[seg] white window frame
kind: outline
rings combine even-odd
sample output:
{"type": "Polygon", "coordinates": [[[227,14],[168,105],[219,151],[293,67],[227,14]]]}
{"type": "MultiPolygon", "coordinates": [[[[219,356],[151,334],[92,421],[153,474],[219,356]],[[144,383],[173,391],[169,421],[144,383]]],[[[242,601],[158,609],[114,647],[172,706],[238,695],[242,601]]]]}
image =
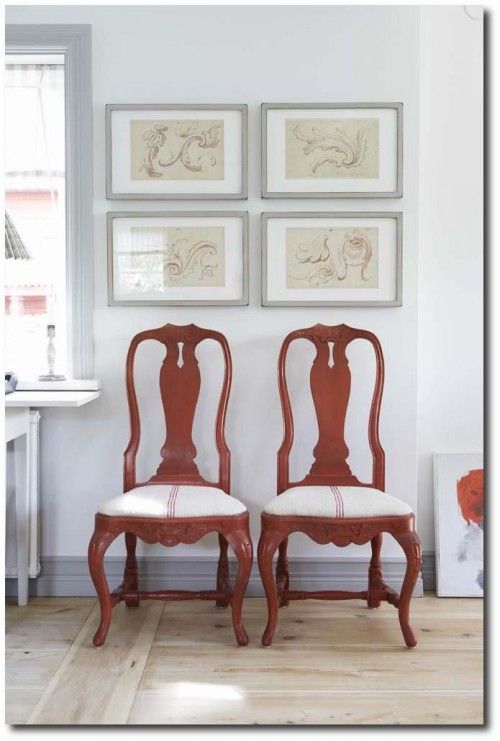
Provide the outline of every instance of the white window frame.
{"type": "Polygon", "coordinates": [[[93,368],[93,165],[92,38],[91,25],[22,25],[6,24],[5,54],[63,54],[65,59],[66,231],[66,293],[68,368],[68,378],[92,378],[93,368]]]}

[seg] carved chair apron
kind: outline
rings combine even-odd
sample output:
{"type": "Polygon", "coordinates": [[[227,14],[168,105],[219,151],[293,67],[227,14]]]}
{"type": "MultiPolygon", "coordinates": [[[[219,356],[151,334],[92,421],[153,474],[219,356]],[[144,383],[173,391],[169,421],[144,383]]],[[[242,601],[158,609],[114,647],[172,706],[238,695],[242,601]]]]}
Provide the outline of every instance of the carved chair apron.
{"type": "Polygon", "coordinates": [[[284,340],[278,360],[279,387],[284,424],[284,439],[278,454],[278,495],[264,508],[258,552],[259,569],[266,593],[268,608],[268,623],[262,638],[263,645],[270,645],[277,625],[278,606],[288,606],[289,600],[306,599],[363,599],[372,608],[378,607],[383,599],[398,608],[400,625],[407,647],[416,646],[416,640],[409,623],[410,601],[421,565],[420,543],[414,528],[414,515],[408,504],[402,500],[385,493],[385,457],[379,438],[379,418],[384,380],[384,364],[381,346],[376,336],[371,332],[342,325],[328,326],[318,324],[312,327],[291,332],[284,340]],[[368,572],[368,586],[366,591],[294,591],[289,588],[287,552],[288,536],[294,532],[303,532],[320,544],[333,543],[338,546],[371,542],[372,556],[368,572]],[[372,483],[359,482],[348,465],[349,450],[345,442],[344,429],[351,388],[351,377],[346,350],[349,343],[357,338],[366,340],[373,346],[376,362],[376,376],[369,418],[368,435],[373,461],[372,483]],[[318,439],[313,452],[314,458],[309,474],[300,482],[289,482],[289,460],[294,434],[292,410],[286,380],[286,361],[288,349],[293,341],[303,337],[314,344],[316,351],[310,374],[310,386],[318,424],[318,439]],[[400,595],[386,585],[382,578],[380,555],[383,531],[390,533],[402,547],[407,559],[407,568],[400,595]],[[278,548],[279,552],[275,580],[272,571],[272,558],[278,548]]]}
{"type": "Polygon", "coordinates": [[[126,360],[126,385],[130,419],[130,440],[124,455],[124,493],[109,500],[100,507],[95,519],[95,530],[89,545],[89,568],[99,599],[101,615],[100,624],[93,640],[96,647],[104,643],[110,625],[112,608],[122,600],[130,607],[137,607],[142,599],[180,600],[191,599],[214,600],[219,607],[231,605],[234,630],[238,644],[247,645],[248,639],[241,617],[242,603],[252,564],[252,544],[249,532],[249,515],[242,503],[230,496],[230,453],[224,437],[225,420],[231,382],[232,366],[228,343],[221,333],[192,325],[182,326],[167,324],[162,327],[141,332],[132,339],[126,360]],[[194,543],[209,532],[218,532],[220,551],[215,590],[199,591],[170,590],[140,591],[138,584],[138,568],[135,554],[137,537],[148,543],[160,543],[169,547],[182,543],[194,543]],[[155,340],[165,345],[166,353],[160,372],[160,389],[166,425],[166,438],[160,452],[161,461],[155,474],[145,483],[136,483],[136,458],[140,441],[140,418],[134,382],[134,359],[139,344],[146,340],[155,340]],[[192,437],[193,422],[200,390],[200,371],[196,355],[197,344],[206,339],[214,340],[220,345],[224,359],[224,376],[215,422],[215,438],[219,459],[219,474],[217,483],[210,483],[201,476],[195,461],[197,452],[192,437]],[[121,533],[125,534],[127,554],[124,577],[121,585],[110,594],[103,564],[104,555],[111,542],[121,533]],[[228,544],[234,551],[239,562],[234,591],[229,584],[228,544]]]}

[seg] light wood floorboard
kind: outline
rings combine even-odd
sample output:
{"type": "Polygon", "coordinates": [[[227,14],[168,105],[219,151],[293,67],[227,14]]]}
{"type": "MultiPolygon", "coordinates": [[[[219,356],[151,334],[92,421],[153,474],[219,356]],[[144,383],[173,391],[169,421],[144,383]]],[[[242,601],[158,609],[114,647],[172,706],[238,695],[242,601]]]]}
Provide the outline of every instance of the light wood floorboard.
{"type": "MultiPolygon", "coordinates": [[[[279,622],[273,645],[275,647],[293,643],[293,648],[318,649],[350,646],[376,649],[382,647],[404,648],[396,611],[389,605],[382,605],[376,610],[371,610],[351,604],[350,610],[339,609],[338,605],[309,603],[292,605],[280,611],[279,622]]],[[[189,606],[182,611],[167,604],[155,637],[155,646],[175,646],[219,652],[221,644],[232,647],[234,642],[229,611],[200,609],[190,613],[189,606]]],[[[430,611],[427,615],[414,615],[413,622],[415,630],[420,633],[419,650],[451,648],[472,649],[482,648],[482,618],[475,613],[456,614],[449,608],[446,613],[430,611]],[[449,629],[453,620],[453,630],[449,629]]],[[[247,628],[253,638],[251,648],[258,642],[265,623],[265,613],[259,600],[250,599],[245,602],[244,617],[247,628]]]]}
{"type": "Polygon", "coordinates": [[[480,694],[470,693],[419,693],[381,692],[361,693],[321,691],[312,695],[301,691],[265,693],[240,693],[229,684],[225,693],[212,693],[209,685],[191,691],[184,686],[158,692],[138,692],[129,720],[130,724],[147,725],[151,724],[278,725],[384,725],[457,724],[474,725],[479,723],[482,716],[482,699],[480,694]]]}
{"type": "Polygon", "coordinates": [[[105,645],[97,649],[91,643],[99,621],[99,609],[96,605],[54,675],[27,722],[32,725],[61,724],[122,724],[126,723],[149,653],[160,617],[164,606],[162,602],[146,602],[138,608],[128,610],[122,602],[113,611],[113,620],[105,645]]]}
{"type": "Polygon", "coordinates": [[[11,603],[6,604],[5,624],[6,634],[5,640],[6,654],[6,722],[12,724],[25,724],[39,699],[79,632],[95,603],[95,599],[83,598],[38,598],[33,600],[26,606],[20,607],[11,603]]]}
{"type": "Polygon", "coordinates": [[[245,600],[244,616],[251,643],[247,648],[236,647],[229,610],[220,610],[205,602],[146,602],[136,610],[117,605],[106,644],[97,650],[90,643],[98,621],[98,609],[94,600],[50,598],[33,599],[25,609],[8,605],[6,613],[7,682],[6,717],[9,724],[164,724],[391,725],[450,724],[479,725],[483,723],[482,600],[443,599],[427,596],[412,602],[412,622],[419,644],[413,651],[404,647],[395,609],[385,603],[378,610],[368,610],[361,602],[296,602],[280,611],[280,619],[273,646],[265,649],[259,645],[266,615],[265,600],[257,598],[245,600]]]}

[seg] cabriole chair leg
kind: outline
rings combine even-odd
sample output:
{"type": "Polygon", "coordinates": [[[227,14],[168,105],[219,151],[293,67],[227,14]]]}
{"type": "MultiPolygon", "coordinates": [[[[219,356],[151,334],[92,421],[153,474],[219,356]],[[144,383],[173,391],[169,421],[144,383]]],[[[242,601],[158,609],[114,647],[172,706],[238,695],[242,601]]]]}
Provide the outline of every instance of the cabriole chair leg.
{"type": "Polygon", "coordinates": [[[263,525],[258,547],[258,562],[260,574],[266,595],[268,611],[268,621],[262,639],[262,645],[267,646],[271,645],[278,619],[278,597],[276,583],[274,578],[272,566],[273,556],[284,536],[278,533],[266,531],[263,525]]]}
{"type": "Polygon", "coordinates": [[[421,547],[419,538],[416,532],[410,532],[393,535],[405,553],[407,561],[407,567],[400,595],[398,608],[399,620],[405,642],[408,647],[413,647],[418,644],[409,622],[410,604],[411,599],[421,566],[421,547]]]}
{"type": "Polygon", "coordinates": [[[243,600],[247,587],[251,571],[253,558],[253,547],[248,527],[248,523],[246,530],[242,530],[227,534],[227,539],[233,550],[237,558],[238,566],[234,589],[231,599],[232,616],[233,626],[237,642],[241,646],[247,645],[249,641],[242,619],[242,606],[243,600]]]}
{"type": "Polygon", "coordinates": [[[100,621],[99,626],[94,636],[93,640],[94,646],[102,646],[105,640],[110,626],[112,610],[113,606],[104,568],[104,556],[107,549],[117,535],[101,531],[96,529],[90,541],[88,552],[88,561],[91,577],[97,593],[100,607],[100,621]]]}

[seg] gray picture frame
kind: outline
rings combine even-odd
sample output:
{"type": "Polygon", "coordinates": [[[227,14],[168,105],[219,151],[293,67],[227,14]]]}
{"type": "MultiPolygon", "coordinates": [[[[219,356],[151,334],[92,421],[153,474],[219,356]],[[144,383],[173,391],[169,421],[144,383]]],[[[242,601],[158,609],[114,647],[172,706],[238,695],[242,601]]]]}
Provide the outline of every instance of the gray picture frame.
{"type": "Polygon", "coordinates": [[[246,306],[249,302],[249,283],[248,279],[249,267],[248,249],[249,237],[249,219],[247,211],[169,211],[152,212],[146,211],[130,211],[110,212],[106,213],[107,233],[107,274],[108,306],[114,307],[121,306],[222,306],[246,306]],[[237,217],[242,219],[242,299],[216,300],[207,299],[203,300],[122,300],[114,299],[113,270],[113,221],[118,218],[125,218],[129,219],[134,217],[141,218],[180,218],[184,217],[195,218],[213,217],[232,218],[237,217]]]}
{"type": "Polygon", "coordinates": [[[106,104],[105,109],[106,168],[106,198],[110,200],[237,200],[244,200],[248,198],[248,106],[244,104],[184,104],[106,104]],[[112,172],[112,113],[117,110],[145,111],[152,110],[181,110],[188,111],[213,110],[217,111],[232,110],[240,111],[242,118],[241,136],[242,166],[241,180],[242,186],[241,191],[237,193],[228,193],[223,191],[219,193],[122,193],[113,191],[112,172]]]}
{"type": "Polygon", "coordinates": [[[348,102],[344,103],[261,103],[261,192],[262,198],[354,198],[400,198],[403,194],[403,102],[375,102],[363,103],[359,102],[353,103],[348,102]],[[397,113],[397,135],[396,140],[397,154],[396,159],[397,163],[396,188],[392,191],[343,191],[337,192],[331,191],[315,192],[305,191],[301,192],[293,191],[278,192],[268,190],[267,125],[267,114],[269,110],[278,109],[300,109],[307,110],[314,109],[323,110],[324,109],[367,108],[381,109],[386,108],[395,109],[397,113]]]}
{"type": "Polygon", "coordinates": [[[397,307],[402,305],[402,249],[403,213],[398,211],[373,211],[365,212],[358,211],[354,212],[262,212],[261,217],[261,269],[262,291],[262,306],[269,307],[315,306],[322,307],[397,307]],[[277,301],[268,299],[267,266],[268,247],[267,230],[268,220],[278,218],[331,218],[335,219],[356,218],[394,218],[396,222],[396,295],[393,300],[341,301],[310,300],[300,301],[277,301]]]}

